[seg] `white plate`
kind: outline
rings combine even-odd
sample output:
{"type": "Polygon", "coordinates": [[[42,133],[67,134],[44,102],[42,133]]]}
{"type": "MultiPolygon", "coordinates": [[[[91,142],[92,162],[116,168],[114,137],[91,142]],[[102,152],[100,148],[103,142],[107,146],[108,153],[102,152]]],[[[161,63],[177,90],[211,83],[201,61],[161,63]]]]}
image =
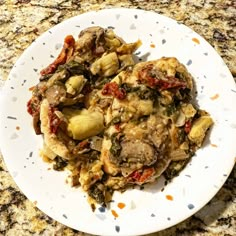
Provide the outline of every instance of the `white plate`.
{"type": "Polygon", "coordinates": [[[2,99],[0,121],[0,141],[2,153],[9,171],[20,188],[32,202],[37,202],[37,207],[54,219],[72,228],[89,233],[103,235],[139,235],[161,230],[172,226],[189,217],[206,204],[216,193],[221,187],[232,170],[235,161],[236,151],[235,141],[236,137],[236,90],[235,83],[228,69],[222,59],[203,38],[187,27],[171,19],[152,12],[132,9],[109,9],[83,14],[65,21],[46,32],[41,36],[24,52],[15,65],[12,70],[2,92],[2,99]],[[143,43],[137,54],[145,60],[155,59],[165,56],[173,56],[179,59],[186,66],[195,79],[198,92],[197,99],[201,108],[207,110],[214,119],[215,124],[203,149],[199,150],[188,165],[174,181],[161,190],[164,185],[163,177],[154,185],[147,186],[144,190],[134,189],[121,194],[116,191],[110,209],[99,208],[93,213],[86,199],[86,194],[78,188],[74,189],[65,183],[66,173],[48,170],[48,165],[41,160],[38,153],[42,143],[42,137],[34,134],[31,117],[26,111],[26,104],[31,95],[29,88],[37,83],[40,70],[49,64],[59,52],[65,36],[71,34],[76,37],[82,29],[94,25],[105,27],[114,27],[114,32],[128,42],[136,41],[139,37],[143,43]],[[121,202],[126,204],[122,210],[117,206],[121,202]],[[174,200],[168,200],[166,195],[171,195],[174,200]],[[113,209],[119,216],[115,218],[112,211],[113,209]]]}

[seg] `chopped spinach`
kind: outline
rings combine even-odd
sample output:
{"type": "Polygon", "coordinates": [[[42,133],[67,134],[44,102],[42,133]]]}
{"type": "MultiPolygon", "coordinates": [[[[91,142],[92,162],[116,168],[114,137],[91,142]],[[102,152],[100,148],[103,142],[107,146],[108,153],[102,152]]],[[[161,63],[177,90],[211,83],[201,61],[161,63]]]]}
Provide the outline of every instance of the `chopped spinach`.
{"type": "Polygon", "coordinates": [[[177,71],[175,75],[175,78],[179,79],[183,81],[186,81],[186,78],[184,74],[177,71]]]}
{"type": "Polygon", "coordinates": [[[157,93],[156,91],[152,89],[147,87],[143,88],[139,87],[139,90],[137,90],[137,94],[140,99],[145,100],[149,100],[149,99],[153,101],[155,101],[157,97],[157,93]]]}
{"type": "Polygon", "coordinates": [[[181,171],[182,170],[183,170],[189,161],[189,159],[185,159],[187,160],[176,161],[172,161],[165,171],[164,174],[165,178],[168,180],[170,180],[177,176],[178,176],[178,175],[181,171]]]}
{"type": "Polygon", "coordinates": [[[185,100],[187,101],[191,99],[191,90],[188,88],[180,88],[179,90],[175,95],[176,98],[175,99],[181,100],[185,100]]]}
{"type": "Polygon", "coordinates": [[[105,198],[104,194],[102,190],[98,188],[97,184],[93,184],[95,185],[92,185],[90,189],[88,191],[88,195],[92,198],[96,200],[96,202],[100,203],[98,204],[103,204],[104,206],[105,202],[105,198]]]}
{"type": "Polygon", "coordinates": [[[178,131],[178,141],[180,144],[184,142],[186,137],[186,132],[185,134],[184,128],[179,128],[178,131]]]}
{"type": "Polygon", "coordinates": [[[171,116],[173,114],[177,111],[175,103],[171,103],[170,105],[166,106],[166,114],[167,116],[171,116]]]}
{"type": "Polygon", "coordinates": [[[86,70],[85,66],[82,64],[75,61],[71,61],[69,62],[59,66],[58,69],[58,70],[65,69],[69,72],[70,72],[71,75],[81,75],[81,74],[83,75],[86,70]]]}
{"type": "Polygon", "coordinates": [[[135,88],[131,87],[128,83],[122,83],[120,87],[124,89],[126,92],[126,93],[133,92],[131,91],[135,88]]]}
{"type": "Polygon", "coordinates": [[[99,79],[95,82],[95,86],[94,87],[98,89],[101,89],[105,84],[110,82],[112,79],[111,77],[104,77],[106,78],[99,79]]]}
{"type": "Polygon", "coordinates": [[[47,80],[54,74],[45,74],[47,75],[43,75],[38,79],[41,81],[47,80]]]}
{"type": "Polygon", "coordinates": [[[93,162],[94,160],[99,159],[100,152],[95,150],[93,150],[87,154],[89,154],[89,162],[93,162]]]}
{"type": "Polygon", "coordinates": [[[120,138],[118,137],[118,133],[114,133],[111,137],[111,140],[112,144],[110,150],[110,151],[115,157],[119,156],[122,149],[122,146],[120,144],[120,138]]]}
{"type": "Polygon", "coordinates": [[[55,163],[53,165],[53,169],[57,171],[63,171],[64,169],[68,164],[69,163],[60,157],[58,156],[54,159],[55,163]]]}

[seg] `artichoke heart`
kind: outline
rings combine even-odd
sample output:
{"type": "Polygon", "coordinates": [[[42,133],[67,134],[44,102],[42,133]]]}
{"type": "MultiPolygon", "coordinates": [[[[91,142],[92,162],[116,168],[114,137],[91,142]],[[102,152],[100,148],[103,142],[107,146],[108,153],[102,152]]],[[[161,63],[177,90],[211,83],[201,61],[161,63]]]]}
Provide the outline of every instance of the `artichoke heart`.
{"type": "Polygon", "coordinates": [[[76,76],[71,76],[65,83],[66,88],[68,93],[73,94],[73,95],[77,93],[80,93],[84,86],[87,81],[83,75],[74,75],[76,76]]]}
{"type": "Polygon", "coordinates": [[[195,143],[200,147],[203,141],[206,134],[206,132],[210,127],[213,123],[213,121],[211,117],[207,115],[205,115],[200,117],[195,121],[194,121],[193,125],[188,135],[189,139],[193,142],[195,143]]]}
{"type": "Polygon", "coordinates": [[[96,61],[92,64],[90,69],[93,75],[99,74],[101,76],[108,77],[115,74],[118,71],[119,67],[119,63],[117,55],[115,52],[113,52],[103,56],[96,61]]]}
{"type": "Polygon", "coordinates": [[[97,135],[103,131],[104,129],[104,118],[102,113],[98,111],[93,111],[85,109],[80,110],[65,108],[64,110],[63,108],[63,113],[67,119],[68,120],[68,124],[67,129],[69,136],[73,137],[73,139],[80,140],[81,140],[97,135]]]}

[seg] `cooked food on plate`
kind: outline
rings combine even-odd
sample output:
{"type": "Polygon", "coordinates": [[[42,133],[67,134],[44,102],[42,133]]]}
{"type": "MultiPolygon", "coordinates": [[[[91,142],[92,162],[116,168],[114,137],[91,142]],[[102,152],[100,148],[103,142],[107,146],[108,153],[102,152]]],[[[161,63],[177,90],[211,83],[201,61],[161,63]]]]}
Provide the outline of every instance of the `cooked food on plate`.
{"type": "Polygon", "coordinates": [[[77,39],[70,35],[65,38],[63,47],[56,60],[42,70],[39,82],[33,89],[32,96],[27,105],[28,111],[33,116],[33,126],[36,134],[43,136],[44,144],[40,152],[43,159],[51,163],[54,170],[70,170],[69,180],[72,186],[81,186],[88,194],[91,204],[98,203],[104,205],[111,200],[112,193],[116,190],[124,191],[131,186],[140,185],[156,181],[163,173],[167,179],[171,179],[179,173],[189,161],[196,151],[201,148],[207,132],[214,122],[209,114],[195,105],[194,100],[194,89],[193,78],[184,65],[173,57],[165,57],[151,61],[135,63],[132,55],[142,44],[140,40],[132,43],[127,43],[121,38],[116,35],[112,29],[104,29],[100,27],[91,27],[81,31],[77,39]]]}

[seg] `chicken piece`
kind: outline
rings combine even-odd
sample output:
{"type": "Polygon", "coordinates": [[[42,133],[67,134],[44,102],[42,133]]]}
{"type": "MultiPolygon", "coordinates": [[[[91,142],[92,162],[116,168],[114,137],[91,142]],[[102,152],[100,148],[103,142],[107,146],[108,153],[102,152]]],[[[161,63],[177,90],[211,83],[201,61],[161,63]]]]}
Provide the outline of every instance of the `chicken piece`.
{"type": "Polygon", "coordinates": [[[110,158],[111,154],[110,151],[111,145],[111,141],[109,139],[105,138],[103,140],[102,146],[100,159],[103,163],[103,168],[106,173],[111,175],[113,176],[117,175],[120,171],[120,168],[118,166],[111,162],[110,158]]]}
{"type": "Polygon", "coordinates": [[[124,188],[127,183],[127,178],[121,177],[120,176],[118,177],[109,176],[105,183],[105,184],[108,188],[115,189],[119,190],[120,189],[124,188]]]}
{"type": "Polygon", "coordinates": [[[91,163],[88,163],[82,164],[81,168],[80,173],[79,181],[82,187],[87,192],[91,185],[92,185],[96,182],[102,178],[103,174],[102,167],[103,163],[101,161],[97,160],[91,163]]]}
{"type": "Polygon", "coordinates": [[[58,138],[56,134],[51,132],[50,130],[49,105],[48,101],[45,99],[44,99],[41,104],[40,109],[40,116],[41,126],[41,130],[44,136],[44,141],[47,146],[50,147],[51,151],[55,153],[57,155],[67,160],[73,159],[73,157],[68,148],[63,142],[63,141],[58,138]]]}
{"type": "Polygon", "coordinates": [[[177,90],[181,88],[186,88],[191,91],[193,88],[193,83],[192,76],[188,72],[185,66],[179,62],[176,58],[170,57],[172,58],[166,58],[164,57],[160,59],[147,62],[143,62],[136,64],[134,68],[133,73],[140,81],[150,87],[159,90],[157,91],[162,91],[168,89],[175,89],[177,90]]]}

